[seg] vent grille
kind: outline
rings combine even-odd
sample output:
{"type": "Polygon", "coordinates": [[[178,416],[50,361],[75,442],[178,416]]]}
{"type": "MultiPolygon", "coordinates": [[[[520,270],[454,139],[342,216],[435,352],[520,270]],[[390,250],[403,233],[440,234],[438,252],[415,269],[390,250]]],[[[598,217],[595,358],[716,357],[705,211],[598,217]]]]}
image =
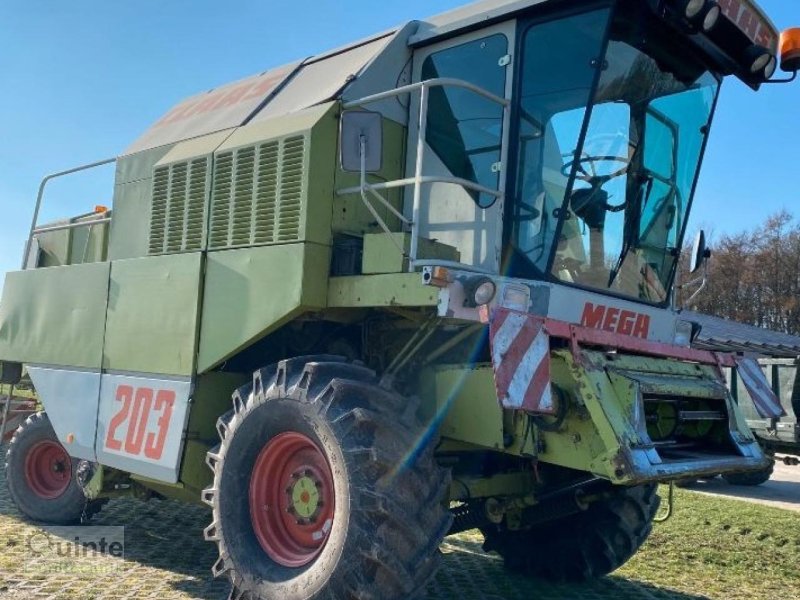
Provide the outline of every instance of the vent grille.
{"type": "Polygon", "coordinates": [[[202,249],[206,214],[205,210],[208,185],[209,157],[155,168],[153,179],[149,247],[149,255],[197,251],[202,249]]]}
{"type": "Polygon", "coordinates": [[[282,243],[300,241],[303,201],[305,190],[305,161],[306,139],[303,135],[278,140],[219,154],[216,159],[212,190],[209,248],[214,249],[261,244],[282,243]]]}

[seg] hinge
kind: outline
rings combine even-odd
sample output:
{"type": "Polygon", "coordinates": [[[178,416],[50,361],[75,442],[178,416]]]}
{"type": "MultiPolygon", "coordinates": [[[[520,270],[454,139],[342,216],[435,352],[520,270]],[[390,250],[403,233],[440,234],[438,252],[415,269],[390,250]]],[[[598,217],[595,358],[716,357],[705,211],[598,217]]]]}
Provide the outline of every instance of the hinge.
{"type": "Polygon", "coordinates": [[[511,63],[512,57],[510,54],[506,54],[508,55],[505,55],[499,59],[498,64],[500,67],[504,67],[509,65],[511,63]]]}
{"type": "Polygon", "coordinates": [[[502,170],[502,162],[497,162],[493,164],[492,163],[491,169],[492,173],[500,173],[502,170]]]}

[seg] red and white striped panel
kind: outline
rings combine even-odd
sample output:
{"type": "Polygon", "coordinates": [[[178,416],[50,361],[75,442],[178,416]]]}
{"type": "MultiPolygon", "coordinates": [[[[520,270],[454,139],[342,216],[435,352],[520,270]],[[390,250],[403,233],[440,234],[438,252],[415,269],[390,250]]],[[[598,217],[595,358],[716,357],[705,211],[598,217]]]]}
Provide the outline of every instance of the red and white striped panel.
{"type": "Polygon", "coordinates": [[[737,372],[751,397],[758,414],[764,419],[776,419],[784,416],[785,412],[778,398],[770,386],[762,369],[756,359],[736,357],[737,372]]]}
{"type": "Polygon", "coordinates": [[[554,414],[556,410],[553,400],[550,373],[550,348],[549,337],[543,326],[543,321],[528,314],[498,308],[490,321],[490,341],[494,376],[499,402],[505,408],[544,414],[554,414]]]}
{"type": "MultiPolygon", "coordinates": [[[[18,428],[31,414],[35,413],[35,403],[27,400],[13,400],[9,411],[5,429],[2,436],[2,443],[9,442],[18,428]]],[[[4,408],[4,403],[0,401],[0,425],[2,425],[2,415],[4,408]]]]}

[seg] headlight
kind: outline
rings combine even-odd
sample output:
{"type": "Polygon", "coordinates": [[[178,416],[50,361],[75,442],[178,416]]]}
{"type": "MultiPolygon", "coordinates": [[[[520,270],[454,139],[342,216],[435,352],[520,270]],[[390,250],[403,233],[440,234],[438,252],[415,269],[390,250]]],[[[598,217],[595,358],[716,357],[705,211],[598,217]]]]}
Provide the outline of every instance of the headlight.
{"type": "Polygon", "coordinates": [[[721,15],[721,8],[715,0],[678,0],[678,7],[681,15],[690,25],[703,31],[708,32],[715,27],[721,15]]]}
{"type": "Polygon", "coordinates": [[[745,52],[745,64],[749,70],[754,75],[759,75],[767,79],[773,75],[777,64],[777,60],[770,50],[759,45],[751,45],[745,52]]]}
{"type": "Polygon", "coordinates": [[[703,9],[705,5],[705,0],[689,0],[685,2],[684,11],[684,15],[689,19],[693,19],[697,17],[703,9]]]}
{"type": "Polygon", "coordinates": [[[464,283],[464,287],[465,297],[464,302],[465,306],[476,307],[489,304],[495,297],[497,288],[495,283],[489,277],[479,277],[470,280],[464,283]]]}

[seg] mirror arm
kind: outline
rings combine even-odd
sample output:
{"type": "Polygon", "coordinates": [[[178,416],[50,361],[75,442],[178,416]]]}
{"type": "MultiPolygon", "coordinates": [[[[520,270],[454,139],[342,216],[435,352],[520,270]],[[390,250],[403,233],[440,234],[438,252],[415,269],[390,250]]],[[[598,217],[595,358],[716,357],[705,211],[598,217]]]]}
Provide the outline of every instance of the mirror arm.
{"type": "Polygon", "coordinates": [[[762,83],[769,84],[774,84],[789,83],[793,82],[797,79],[798,75],[798,71],[794,71],[790,77],[783,79],[776,79],[768,80],[762,83]]]}
{"type": "Polygon", "coordinates": [[[702,277],[693,280],[681,286],[681,290],[689,285],[693,285],[699,281],[700,283],[698,288],[684,304],[684,308],[690,308],[696,299],[707,286],[708,280],[708,260],[706,259],[703,263],[703,273],[702,277]]]}
{"type": "Polygon", "coordinates": [[[389,238],[399,251],[404,258],[409,258],[403,247],[397,241],[385,222],[367,197],[367,191],[371,192],[375,197],[400,219],[407,223],[407,219],[403,216],[386,200],[379,194],[368,184],[366,176],[366,136],[360,135],[361,187],[361,197],[365,206],[381,228],[385,233],[389,234],[389,238]]]}

